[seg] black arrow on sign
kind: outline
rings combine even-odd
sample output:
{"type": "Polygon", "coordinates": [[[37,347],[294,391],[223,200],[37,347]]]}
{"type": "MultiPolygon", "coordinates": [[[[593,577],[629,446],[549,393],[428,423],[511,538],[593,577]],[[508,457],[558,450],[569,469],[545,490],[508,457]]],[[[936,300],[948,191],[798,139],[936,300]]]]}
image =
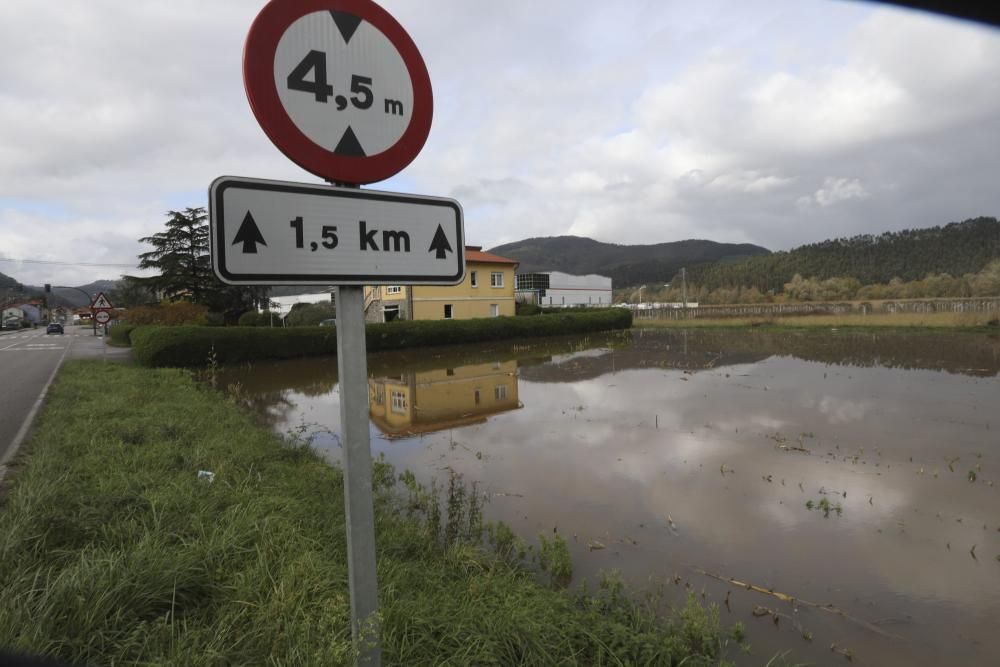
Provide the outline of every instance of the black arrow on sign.
{"type": "Polygon", "coordinates": [[[257,244],[267,245],[250,211],[248,211],[234,239],[232,245],[242,242],[243,244],[242,252],[245,254],[257,254],[257,244]]]}
{"type": "Polygon", "coordinates": [[[453,250],[441,225],[439,224],[431,243],[428,252],[436,251],[436,259],[446,259],[446,253],[453,251],[453,250]]]}

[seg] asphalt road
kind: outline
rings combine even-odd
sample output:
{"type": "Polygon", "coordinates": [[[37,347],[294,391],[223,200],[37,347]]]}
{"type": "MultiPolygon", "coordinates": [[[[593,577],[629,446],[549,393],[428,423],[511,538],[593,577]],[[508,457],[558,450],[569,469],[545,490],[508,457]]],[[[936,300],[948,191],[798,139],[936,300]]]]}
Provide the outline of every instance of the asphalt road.
{"type": "Polygon", "coordinates": [[[63,361],[72,358],[106,358],[110,361],[128,358],[130,350],[106,347],[103,338],[94,336],[90,328],[67,326],[65,335],[46,334],[44,328],[0,333],[0,463],[7,463],[8,454],[25,436],[51,379],[63,361]]]}

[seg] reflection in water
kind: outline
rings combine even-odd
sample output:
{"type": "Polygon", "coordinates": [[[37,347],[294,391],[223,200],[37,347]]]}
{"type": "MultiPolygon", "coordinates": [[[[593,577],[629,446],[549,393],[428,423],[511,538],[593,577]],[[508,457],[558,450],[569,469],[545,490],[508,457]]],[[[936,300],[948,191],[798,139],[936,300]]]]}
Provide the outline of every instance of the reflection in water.
{"type": "Polygon", "coordinates": [[[515,361],[472,365],[418,372],[404,372],[395,376],[381,376],[369,379],[369,410],[371,419],[388,438],[398,438],[485,422],[488,417],[520,407],[515,361]]]}
{"type": "MultiPolygon", "coordinates": [[[[735,656],[740,663],[762,664],[776,652],[791,648],[790,662],[844,664],[843,656],[828,650],[832,643],[851,651],[856,665],[994,664],[1000,652],[1000,561],[1000,443],[996,412],[1000,402],[1000,338],[974,335],[806,334],[715,331],[638,331],[604,337],[372,355],[369,362],[373,449],[427,481],[447,465],[491,492],[486,518],[505,520],[526,538],[556,529],[570,541],[577,579],[594,578],[600,570],[618,569],[638,588],[666,580],[676,602],[690,589],[721,605],[724,622],[744,621],[754,648],[753,657],[735,656]],[[868,626],[814,608],[795,606],[700,575],[700,571],[722,574],[820,604],[832,603],[868,626]],[[842,505],[842,515],[810,511],[804,504],[825,499],[842,505]],[[779,625],[752,615],[755,604],[785,613],[779,625]],[[594,552],[586,546],[595,539],[608,547],[594,552]]],[[[274,429],[284,431],[306,420],[339,432],[334,362],[310,360],[228,370],[222,384],[240,381],[274,429]]],[[[335,439],[314,441],[337,459],[335,439]]]]}

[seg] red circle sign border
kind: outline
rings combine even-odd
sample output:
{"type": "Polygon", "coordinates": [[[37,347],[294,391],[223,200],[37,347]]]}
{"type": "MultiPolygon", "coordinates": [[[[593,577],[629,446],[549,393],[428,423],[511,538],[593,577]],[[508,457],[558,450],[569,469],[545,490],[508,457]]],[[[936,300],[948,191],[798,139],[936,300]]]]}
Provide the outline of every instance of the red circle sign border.
{"type": "Polygon", "coordinates": [[[291,160],[306,170],[331,181],[355,184],[365,184],[387,179],[407,166],[421,150],[429,134],[433,112],[433,94],[426,66],[415,44],[403,27],[384,9],[370,0],[271,0],[261,11],[252,24],[244,46],[243,63],[244,86],[252,111],[270,140],[291,160]],[[413,90],[413,113],[409,124],[402,137],[389,149],[371,156],[359,157],[337,155],[314,143],[293,122],[280,101],[274,78],[274,61],[279,41],[289,26],[301,17],[310,13],[330,10],[346,12],[369,22],[382,32],[397,49],[409,73],[413,90]]]}
{"type": "Polygon", "coordinates": [[[94,315],[94,319],[100,324],[105,324],[111,320],[111,314],[106,310],[101,310],[97,311],[94,315]],[[106,315],[107,320],[101,321],[100,315],[106,315]]]}

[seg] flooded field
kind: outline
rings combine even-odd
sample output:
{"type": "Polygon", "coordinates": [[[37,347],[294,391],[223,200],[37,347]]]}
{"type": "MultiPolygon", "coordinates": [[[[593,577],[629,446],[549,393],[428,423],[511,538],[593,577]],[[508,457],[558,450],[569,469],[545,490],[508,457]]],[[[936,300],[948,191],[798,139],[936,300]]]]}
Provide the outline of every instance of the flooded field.
{"type": "MultiPolygon", "coordinates": [[[[372,450],[426,482],[456,471],[489,495],[485,518],[506,521],[525,539],[558,530],[571,544],[576,583],[616,568],[639,591],[663,585],[670,600],[679,602],[689,590],[720,606],[723,623],[744,622],[753,653],[734,657],[740,664],[761,664],[787,649],[789,662],[872,665],[991,665],[1000,662],[1000,340],[978,335],[637,331],[612,336],[370,356],[372,450]]],[[[315,433],[314,444],[338,462],[339,411],[335,360],[317,359],[226,370],[222,385],[238,383],[274,430],[315,433]]]]}

